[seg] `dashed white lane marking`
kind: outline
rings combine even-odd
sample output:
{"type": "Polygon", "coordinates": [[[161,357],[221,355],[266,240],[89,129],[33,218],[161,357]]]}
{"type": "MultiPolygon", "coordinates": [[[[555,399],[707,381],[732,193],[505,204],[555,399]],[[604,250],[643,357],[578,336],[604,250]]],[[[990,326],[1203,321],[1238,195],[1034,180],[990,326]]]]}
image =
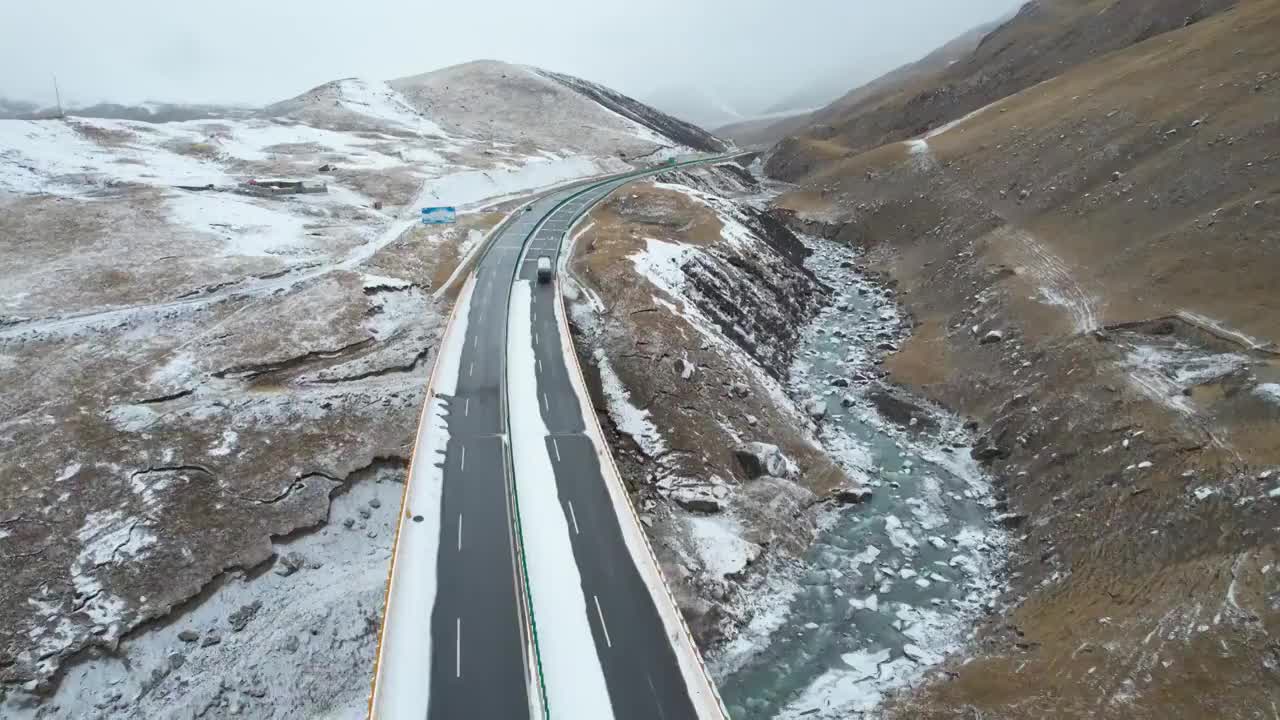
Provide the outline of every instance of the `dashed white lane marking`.
{"type": "Polygon", "coordinates": [[[553,438],[553,446],[557,462],[561,460],[560,452],[558,446],[558,442],[556,438],[553,438]]]}
{"type": "Polygon", "coordinates": [[[549,403],[546,395],[545,392],[542,395],[544,410],[549,410],[549,403]]]}
{"type": "Polygon", "coordinates": [[[539,337],[537,331],[535,331],[533,335],[533,339],[535,347],[539,342],[539,337]]]}
{"type": "Polygon", "coordinates": [[[537,366],[537,371],[540,375],[542,372],[542,367],[541,363],[540,358],[536,360],[537,366]]]}
{"type": "Polygon", "coordinates": [[[466,450],[466,446],[464,445],[461,450],[460,470],[465,471],[466,450]]]}
{"type": "Polygon", "coordinates": [[[455,674],[456,678],[461,678],[460,650],[461,644],[460,629],[461,621],[459,616],[456,621],[456,640],[455,663],[455,674]]]}
{"type": "Polygon", "coordinates": [[[469,416],[469,405],[470,399],[466,398],[464,402],[464,416],[469,416]]]}
{"type": "Polygon", "coordinates": [[[473,376],[474,372],[474,362],[471,362],[469,366],[468,376],[473,376]]]}
{"type": "Polygon", "coordinates": [[[603,633],[605,637],[607,646],[610,648],[612,647],[611,641],[603,615],[600,604],[598,600],[598,596],[593,595],[593,600],[595,604],[603,633]]]}
{"type": "Polygon", "coordinates": [[[567,501],[567,503],[572,522],[574,528],[575,534],[580,534],[579,526],[576,520],[576,515],[573,508],[571,501],[567,501]]]}
{"type": "Polygon", "coordinates": [[[460,552],[462,543],[463,516],[460,512],[458,519],[457,532],[457,548],[460,552]]]}
{"type": "Polygon", "coordinates": [[[662,708],[661,700],[658,693],[654,682],[651,675],[647,674],[647,679],[655,705],[656,710],[658,711],[658,720],[666,720],[666,715],[662,708]]]}

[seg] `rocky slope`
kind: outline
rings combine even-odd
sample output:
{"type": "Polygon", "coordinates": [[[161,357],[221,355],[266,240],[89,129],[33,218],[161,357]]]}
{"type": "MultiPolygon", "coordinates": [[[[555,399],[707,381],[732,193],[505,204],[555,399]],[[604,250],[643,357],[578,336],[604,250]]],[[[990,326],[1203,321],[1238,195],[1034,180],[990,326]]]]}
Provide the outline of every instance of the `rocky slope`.
{"type": "Polygon", "coordinates": [[[814,441],[815,424],[783,392],[801,328],[829,301],[829,292],[802,263],[810,251],[772,216],[729,199],[758,191],[755,181],[742,167],[728,162],[713,168],[664,174],[652,182],[627,187],[589,215],[580,229],[570,269],[584,284],[571,290],[576,346],[597,393],[594,401],[607,431],[613,431],[615,456],[650,529],[665,572],[699,640],[705,645],[734,633],[741,622],[750,577],[774,555],[792,559],[811,543],[815,530],[814,504],[850,481],[814,441]]]}
{"type": "MultiPolygon", "coordinates": [[[[443,318],[450,307],[445,281],[520,196],[567,180],[631,167],[618,157],[688,153],[692,149],[581,95],[571,142],[555,117],[541,117],[535,98],[562,86],[522,69],[533,94],[474,75],[455,80],[445,110],[433,116],[429,82],[336,81],[251,116],[170,123],[98,119],[0,121],[0,252],[7,264],[0,286],[0,378],[8,389],[0,403],[0,569],[8,579],[0,593],[0,715],[7,717],[143,717],[233,713],[250,717],[294,717],[359,710],[365,699],[399,486],[443,318]],[[525,132],[471,125],[459,98],[475,96],[523,117],[525,132]],[[434,230],[417,224],[418,206],[459,205],[459,224],[434,230]],[[279,192],[260,180],[304,181],[310,193],[279,192]]],[[[657,124],[657,113],[629,110],[657,124]]]]}
{"type": "Polygon", "coordinates": [[[987,717],[1251,717],[1274,701],[1279,549],[1273,530],[1280,518],[1280,406],[1274,393],[1280,373],[1275,212],[1280,191],[1276,36],[1280,29],[1280,2],[1256,0],[1242,3],[1039,2],[993,32],[971,56],[917,90],[854,109],[779,146],[768,169],[801,184],[776,204],[794,214],[792,225],[861,248],[897,284],[897,299],[914,316],[914,335],[886,363],[896,380],[972,417],[984,438],[974,453],[996,474],[1007,523],[1017,535],[1012,590],[984,627],[973,659],[955,663],[922,692],[897,699],[901,717],[954,717],[956,707],[987,717]]]}

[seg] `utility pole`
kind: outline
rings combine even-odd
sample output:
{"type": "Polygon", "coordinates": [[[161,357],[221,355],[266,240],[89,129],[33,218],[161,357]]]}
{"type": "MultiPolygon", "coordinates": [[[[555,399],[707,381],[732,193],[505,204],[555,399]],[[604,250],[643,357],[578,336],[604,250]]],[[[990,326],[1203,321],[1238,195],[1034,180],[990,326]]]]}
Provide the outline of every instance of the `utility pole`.
{"type": "Polygon", "coordinates": [[[60,90],[59,90],[56,78],[56,73],[53,76],[53,82],[57,107],[57,117],[61,118],[65,117],[60,98],[60,90]]]}

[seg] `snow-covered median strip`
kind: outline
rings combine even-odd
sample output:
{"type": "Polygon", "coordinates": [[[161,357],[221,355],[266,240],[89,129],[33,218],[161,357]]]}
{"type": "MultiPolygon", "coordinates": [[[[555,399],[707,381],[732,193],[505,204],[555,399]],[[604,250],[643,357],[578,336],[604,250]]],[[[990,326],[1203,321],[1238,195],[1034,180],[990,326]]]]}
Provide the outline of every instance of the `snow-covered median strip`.
{"type": "Polygon", "coordinates": [[[528,281],[518,281],[511,290],[508,333],[507,389],[509,396],[510,436],[516,488],[518,493],[521,536],[526,561],[532,611],[538,629],[538,645],[549,709],[558,718],[593,720],[608,720],[613,714],[601,663],[592,636],[590,616],[582,592],[582,581],[573,552],[569,526],[559,503],[554,467],[545,441],[549,433],[541,416],[532,328],[532,291],[528,281]]]}
{"type": "Polygon", "coordinates": [[[437,357],[417,435],[413,459],[407,481],[393,559],[371,711],[378,719],[427,717],[431,653],[431,617],[436,595],[436,573],[421,570],[437,566],[444,469],[433,460],[445,452],[450,438],[445,397],[455,394],[468,323],[474,279],[461,292],[437,357]]]}

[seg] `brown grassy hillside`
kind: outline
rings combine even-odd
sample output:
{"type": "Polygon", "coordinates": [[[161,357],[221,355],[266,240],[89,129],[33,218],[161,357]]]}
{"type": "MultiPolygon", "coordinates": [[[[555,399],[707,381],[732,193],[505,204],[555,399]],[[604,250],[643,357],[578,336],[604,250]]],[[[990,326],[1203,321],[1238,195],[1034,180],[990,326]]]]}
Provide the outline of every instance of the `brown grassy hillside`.
{"type": "MultiPolygon", "coordinates": [[[[948,117],[933,100],[897,104],[897,122],[886,105],[849,119],[845,134],[806,139],[803,185],[779,201],[811,229],[869,248],[876,264],[899,282],[899,297],[917,321],[914,336],[888,364],[898,380],[977,418],[996,459],[990,465],[1021,538],[1007,604],[981,631],[977,659],[954,667],[898,706],[902,717],[1272,718],[1280,696],[1280,399],[1280,81],[1280,0],[1247,0],[1188,26],[1153,12],[1154,2],[1042,3],[1013,24],[1037,20],[1044,32],[1018,38],[1006,24],[977,50],[998,60],[969,73],[1032,86],[930,137],[878,146],[948,117]],[[1037,85],[1047,61],[1016,71],[1013,57],[1065,46],[1081,64],[1037,85]],[[1094,19],[1123,12],[1130,21],[1099,27],[1094,19]],[[1103,49],[1146,35],[1150,38],[1103,56],[1103,49]],[[1000,341],[979,342],[991,330],[1000,341]]],[[[984,82],[947,86],[960,116],[987,103],[984,82]]],[[[1184,16],[1216,5],[1170,1],[1157,5],[1184,16]]]]}
{"type": "Polygon", "coordinates": [[[714,131],[717,136],[731,139],[743,147],[774,144],[789,136],[803,133],[810,126],[828,123],[844,114],[870,104],[878,98],[886,98],[925,80],[939,77],[952,64],[960,61],[974,51],[987,35],[1002,24],[998,22],[981,25],[965,33],[920,59],[897,68],[867,84],[854,89],[817,112],[778,118],[742,121],[721,127],[714,131]]]}
{"type": "MultiPolygon", "coordinates": [[[[1077,65],[1151,37],[1210,17],[1234,5],[1236,0],[1039,0],[1026,4],[1016,17],[982,36],[981,43],[965,58],[951,65],[925,62],[889,82],[877,81],[814,115],[811,127],[782,142],[766,168],[771,176],[789,180],[801,178],[818,165],[811,150],[813,141],[836,143],[852,154],[916,135],[1056,76],[1077,65]]],[[[965,47],[961,37],[957,48],[965,47]]]]}

